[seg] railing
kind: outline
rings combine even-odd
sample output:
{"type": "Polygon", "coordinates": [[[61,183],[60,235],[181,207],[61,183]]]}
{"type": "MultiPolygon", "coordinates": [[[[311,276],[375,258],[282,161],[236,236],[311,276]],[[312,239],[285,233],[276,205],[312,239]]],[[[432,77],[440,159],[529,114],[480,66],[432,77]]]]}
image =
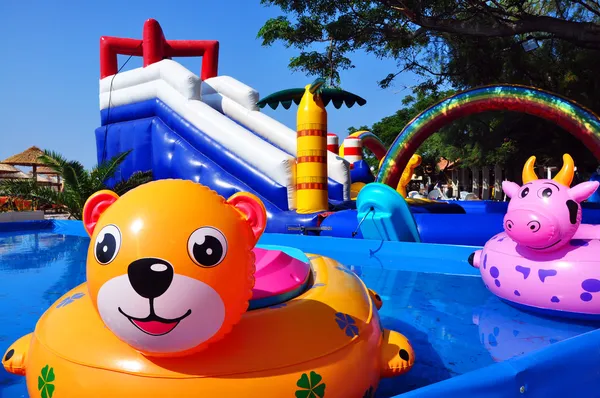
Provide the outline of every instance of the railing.
{"type": "Polygon", "coordinates": [[[118,70],[117,55],[142,56],[144,67],[167,58],[178,57],[190,57],[199,56],[203,57],[200,76],[202,80],[217,76],[218,66],[219,42],[213,40],[209,41],[203,40],[166,40],[161,27],[155,19],[149,19],[144,23],[143,34],[143,39],[120,38],[108,36],[102,36],[100,40],[100,71],[101,79],[116,74],[118,70]]]}

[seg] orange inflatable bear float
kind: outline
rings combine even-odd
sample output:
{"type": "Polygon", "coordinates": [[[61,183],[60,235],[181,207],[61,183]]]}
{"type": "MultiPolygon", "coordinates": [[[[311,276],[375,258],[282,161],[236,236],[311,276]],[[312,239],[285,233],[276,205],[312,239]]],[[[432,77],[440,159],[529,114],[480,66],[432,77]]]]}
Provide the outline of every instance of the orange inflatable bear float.
{"type": "Polygon", "coordinates": [[[362,397],[376,388],[380,378],[405,373],[414,363],[414,353],[407,339],[399,333],[382,329],[377,310],[382,305],[377,294],[367,289],[361,280],[332,259],[302,253],[297,250],[277,248],[277,270],[288,264],[307,271],[300,290],[276,305],[248,308],[254,296],[260,293],[253,289],[268,272],[255,273],[258,240],[264,230],[267,219],[265,209],[259,199],[249,193],[238,193],[227,200],[202,185],[182,180],[160,180],[143,185],[120,197],[109,191],[101,191],[90,197],[85,206],[83,223],[91,238],[87,262],[87,282],[73,289],[60,299],[78,298],[68,305],[53,305],[40,319],[34,332],[16,341],[3,356],[3,365],[9,372],[25,375],[30,396],[48,398],[75,397],[289,397],[362,397]]]}

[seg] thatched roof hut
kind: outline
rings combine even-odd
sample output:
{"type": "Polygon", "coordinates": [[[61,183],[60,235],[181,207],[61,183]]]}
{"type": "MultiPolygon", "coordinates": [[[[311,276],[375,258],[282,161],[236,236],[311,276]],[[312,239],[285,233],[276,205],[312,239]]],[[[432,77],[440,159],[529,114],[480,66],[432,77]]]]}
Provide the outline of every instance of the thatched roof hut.
{"type": "Polygon", "coordinates": [[[11,165],[0,163],[0,174],[7,174],[14,173],[18,173],[20,170],[11,165]]]}
{"type": "Polygon", "coordinates": [[[43,166],[43,163],[39,159],[44,153],[41,149],[35,146],[33,146],[20,153],[13,155],[1,162],[2,163],[15,166],[28,166],[32,167],[39,166],[43,166]]]}
{"type": "Polygon", "coordinates": [[[33,178],[20,170],[17,170],[17,172],[12,172],[8,173],[0,172],[0,179],[28,179],[33,178]]]}
{"type": "Polygon", "coordinates": [[[37,174],[52,175],[57,175],[60,173],[58,173],[54,170],[52,168],[45,166],[40,166],[42,167],[37,167],[37,174]]]}
{"type": "MultiPolygon", "coordinates": [[[[32,167],[31,176],[27,177],[27,175],[21,172],[22,175],[11,177],[14,178],[34,178],[41,183],[60,186],[60,176],[58,176],[58,181],[55,182],[46,178],[39,179],[39,174],[48,175],[58,175],[58,173],[49,167],[44,165],[39,159],[44,154],[43,150],[35,146],[33,146],[20,153],[11,156],[0,163],[9,166],[27,166],[32,167]]],[[[0,171],[0,178],[12,178],[6,175],[1,169],[0,171]]],[[[13,167],[16,171],[15,173],[21,171],[13,167]]]]}

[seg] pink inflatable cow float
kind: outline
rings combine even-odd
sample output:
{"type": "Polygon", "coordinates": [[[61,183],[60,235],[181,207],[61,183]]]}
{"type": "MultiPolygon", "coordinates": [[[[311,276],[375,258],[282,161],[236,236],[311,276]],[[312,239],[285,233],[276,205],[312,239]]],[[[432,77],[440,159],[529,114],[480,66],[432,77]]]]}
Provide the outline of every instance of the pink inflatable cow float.
{"type": "Polygon", "coordinates": [[[535,310],[571,317],[600,318],[600,225],[581,224],[582,212],[580,203],[592,195],[599,186],[599,182],[585,182],[570,188],[574,173],[574,162],[570,155],[564,154],[562,168],[553,179],[538,179],[534,170],[535,156],[528,159],[523,170],[523,186],[507,181],[503,182],[503,190],[511,199],[504,220],[504,231],[490,239],[483,248],[472,254],[468,261],[475,267],[479,268],[485,286],[493,293],[507,302],[535,310]]]}

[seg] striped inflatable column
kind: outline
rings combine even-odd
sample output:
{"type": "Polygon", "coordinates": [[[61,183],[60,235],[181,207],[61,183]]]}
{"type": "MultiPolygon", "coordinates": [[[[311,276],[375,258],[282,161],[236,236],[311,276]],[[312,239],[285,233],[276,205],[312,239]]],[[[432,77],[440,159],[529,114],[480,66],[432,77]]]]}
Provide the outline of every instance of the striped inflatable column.
{"type": "Polygon", "coordinates": [[[296,172],[297,212],[303,214],[324,211],[328,210],[327,151],[327,113],[320,97],[309,92],[308,86],[298,108],[297,121],[297,168],[296,172]]]}
{"type": "Polygon", "coordinates": [[[327,136],[327,150],[332,152],[338,155],[339,151],[339,140],[337,135],[333,133],[328,133],[327,136]]]}
{"type": "Polygon", "coordinates": [[[355,162],[363,160],[362,151],[362,141],[360,138],[350,136],[344,139],[344,159],[348,161],[351,164],[355,163],[355,162]]]}

